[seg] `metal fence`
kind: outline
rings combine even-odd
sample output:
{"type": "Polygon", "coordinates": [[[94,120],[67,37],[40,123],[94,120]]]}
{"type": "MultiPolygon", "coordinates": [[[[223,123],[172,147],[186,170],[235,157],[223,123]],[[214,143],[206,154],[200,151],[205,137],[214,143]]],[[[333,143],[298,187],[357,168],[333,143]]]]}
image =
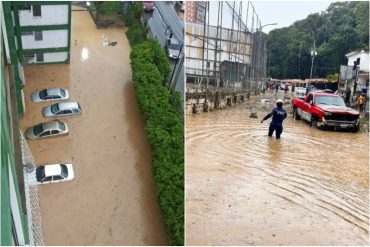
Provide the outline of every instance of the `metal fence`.
{"type": "Polygon", "coordinates": [[[22,154],[22,160],[24,172],[24,181],[27,213],[28,221],[29,238],[31,246],[35,245],[42,246],[44,245],[43,233],[41,219],[41,215],[39,201],[38,185],[37,184],[35,173],[36,168],[34,159],[25,139],[24,138],[22,132],[20,134],[20,138],[22,154]]]}
{"type": "Polygon", "coordinates": [[[91,1],[89,6],[87,7],[91,16],[95,23],[98,29],[99,28],[118,27],[122,27],[126,26],[124,19],[125,17],[124,13],[127,12],[128,6],[128,1],[120,3],[120,7],[116,7],[112,9],[106,10],[104,10],[96,6],[93,1],[91,1]]]}

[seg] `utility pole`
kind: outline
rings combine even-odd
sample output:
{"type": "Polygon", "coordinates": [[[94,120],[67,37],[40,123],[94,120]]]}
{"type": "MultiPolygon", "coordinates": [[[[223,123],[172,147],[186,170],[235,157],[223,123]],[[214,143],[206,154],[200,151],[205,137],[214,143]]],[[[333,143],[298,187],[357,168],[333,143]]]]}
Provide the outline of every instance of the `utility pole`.
{"type": "Polygon", "coordinates": [[[317,56],[317,53],[315,49],[316,49],[315,46],[315,38],[314,36],[314,41],[313,50],[311,52],[312,61],[311,65],[310,80],[312,77],[313,68],[314,58],[316,54],[317,56]]]}
{"type": "Polygon", "coordinates": [[[299,58],[299,78],[301,79],[302,78],[301,75],[301,54],[302,44],[302,40],[300,43],[299,58]]]}

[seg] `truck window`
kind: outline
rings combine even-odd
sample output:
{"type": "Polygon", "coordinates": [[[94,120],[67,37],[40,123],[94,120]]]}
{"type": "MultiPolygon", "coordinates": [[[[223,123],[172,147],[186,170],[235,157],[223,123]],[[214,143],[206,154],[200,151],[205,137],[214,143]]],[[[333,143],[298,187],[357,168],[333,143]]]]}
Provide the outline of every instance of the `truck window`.
{"type": "Polygon", "coordinates": [[[313,100],[313,95],[311,94],[309,94],[306,99],[307,104],[308,103],[313,100]]]}

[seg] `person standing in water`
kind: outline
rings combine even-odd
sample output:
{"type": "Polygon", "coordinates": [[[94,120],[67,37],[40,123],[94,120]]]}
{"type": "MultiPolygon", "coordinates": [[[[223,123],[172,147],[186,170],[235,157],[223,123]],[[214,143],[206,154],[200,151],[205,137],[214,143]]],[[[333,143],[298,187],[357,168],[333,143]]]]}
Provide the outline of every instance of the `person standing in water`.
{"type": "Polygon", "coordinates": [[[272,120],[270,124],[269,129],[268,136],[270,137],[272,136],[274,131],[275,131],[276,139],[280,139],[280,137],[283,131],[283,127],[282,124],[287,115],[286,111],[282,108],[283,104],[283,101],[280,99],[279,98],[276,102],[277,107],[273,109],[271,113],[267,114],[261,121],[261,123],[266,120],[272,117],[272,120]]]}

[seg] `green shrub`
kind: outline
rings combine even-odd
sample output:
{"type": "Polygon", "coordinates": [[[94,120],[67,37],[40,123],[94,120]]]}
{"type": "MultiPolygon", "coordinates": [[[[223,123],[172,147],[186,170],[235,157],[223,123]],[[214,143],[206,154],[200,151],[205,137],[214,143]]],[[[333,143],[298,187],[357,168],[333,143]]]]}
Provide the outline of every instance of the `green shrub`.
{"type": "Polygon", "coordinates": [[[170,65],[167,57],[157,41],[153,40],[148,40],[139,44],[131,41],[132,49],[130,54],[134,85],[139,106],[145,117],[146,121],[146,131],[152,150],[152,171],[156,186],[158,202],[165,222],[166,228],[169,234],[171,245],[184,245],[184,125],[182,116],[183,112],[180,94],[174,91],[169,92],[164,83],[170,71],[170,65]]]}
{"type": "Polygon", "coordinates": [[[148,31],[146,27],[142,26],[140,22],[136,22],[129,26],[129,30],[126,33],[128,39],[131,46],[132,47],[136,45],[136,44],[140,44],[144,42],[146,39],[147,33],[148,31]]]}

